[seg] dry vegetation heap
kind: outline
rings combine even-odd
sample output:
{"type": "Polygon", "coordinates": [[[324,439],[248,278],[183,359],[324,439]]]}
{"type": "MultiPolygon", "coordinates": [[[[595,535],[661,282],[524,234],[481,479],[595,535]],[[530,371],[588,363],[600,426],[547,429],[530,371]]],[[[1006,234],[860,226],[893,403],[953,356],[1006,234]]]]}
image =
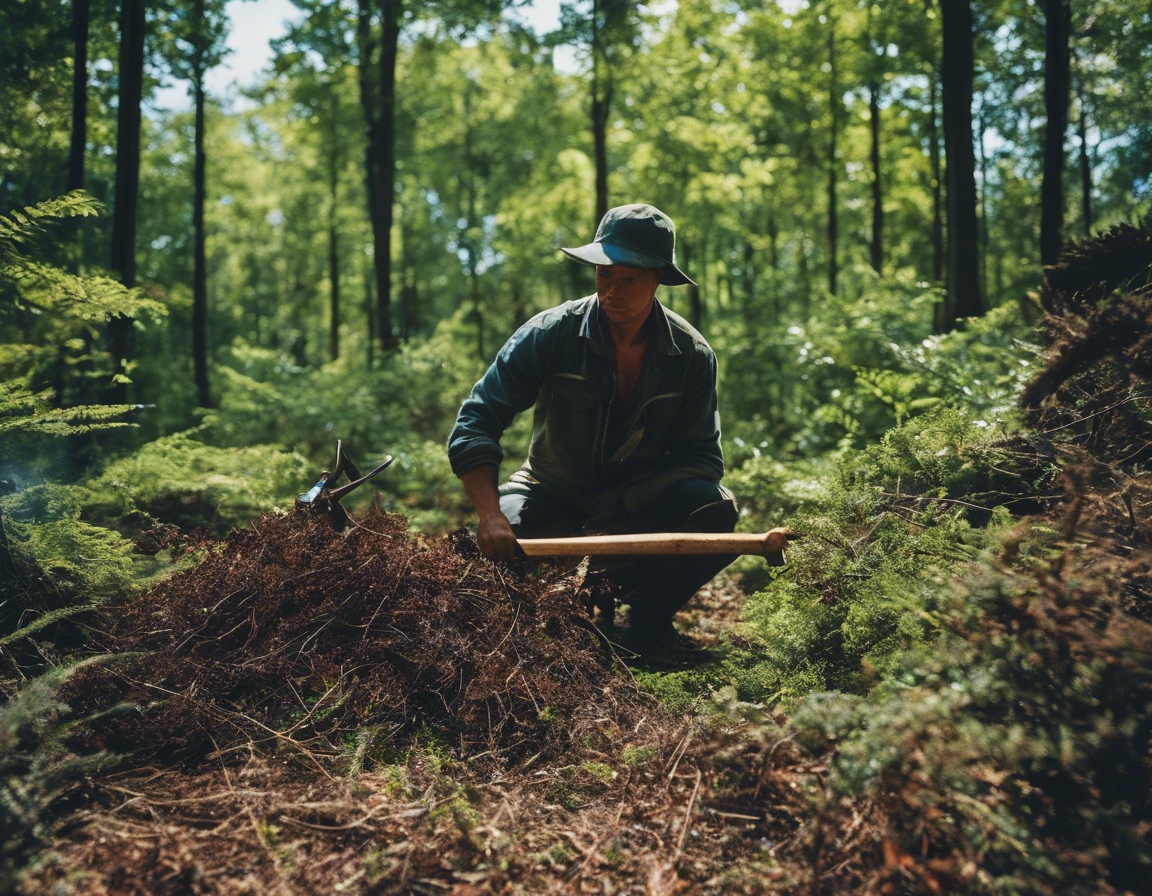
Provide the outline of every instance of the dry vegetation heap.
{"type": "Polygon", "coordinates": [[[105,731],[115,749],[139,749],[156,729],[165,732],[163,749],[189,759],[212,749],[243,743],[327,760],[346,752],[351,738],[362,755],[373,738],[395,750],[421,731],[452,747],[461,758],[485,753],[490,762],[514,762],[537,753],[548,759],[605,719],[623,728],[660,713],[654,702],[612,670],[612,655],[574,598],[580,581],[560,574],[534,579],[482,559],[464,532],[447,542],[429,543],[410,538],[403,518],[374,511],[343,534],[335,532],[324,516],[305,512],[264,516],[211,549],[194,569],[165,581],[140,599],[106,614],[100,622],[108,652],[146,654],[124,671],[93,670],[73,680],[71,703],[91,710],[108,704],[110,688],[120,699],[151,708],[105,731]]]}
{"type": "Polygon", "coordinates": [[[211,549],[197,566],[101,618],[105,649],[128,655],[120,666],[81,669],[68,683],[68,700],[85,714],[125,701],[142,709],[90,723],[90,740],[128,757],[121,773],[103,776],[90,806],[72,814],[67,835],[26,880],[25,893],[74,884],[86,893],[526,893],[602,891],[597,876],[608,869],[620,892],[673,892],[687,885],[714,894],[758,891],[762,874],[781,875],[768,851],[796,826],[800,798],[792,780],[766,767],[767,743],[724,735],[704,742],[689,720],[673,717],[638,687],[588,621],[578,575],[525,576],[481,558],[466,534],[433,544],[411,539],[401,517],[372,512],[344,535],[311,513],[264,517],[211,549]]]}

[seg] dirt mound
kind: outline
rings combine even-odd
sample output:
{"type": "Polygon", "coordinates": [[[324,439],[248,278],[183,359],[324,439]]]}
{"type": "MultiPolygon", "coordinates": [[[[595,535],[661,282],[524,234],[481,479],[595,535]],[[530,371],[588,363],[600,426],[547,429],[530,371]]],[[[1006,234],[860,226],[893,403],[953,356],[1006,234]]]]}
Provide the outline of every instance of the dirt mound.
{"type": "Polygon", "coordinates": [[[151,743],[157,730],[164,732],[165,748],[190,756],[238,744],[299,751],[315,760],[339,757],[356,764],[384,744],[402,743],[417,733],[430,734],[461,756],[488,755],[513,762],[531,754],[549,754],[601,720],[625,726],[655,712],[653,702],[612,669],[612,657],[576,600],[577,582],[570,577],[528,578],[481,558],[467,534],[430,545],[410,538],[402,517],[375,512],[341,535],[322,518],[306,513],[260,518],[249,530],[235,531],[191,571],[167,580],[136,601],[107,614],[95,627],[107,633],[108,651],[146,654],[118,671],[95,670],[77,679],[68,700],[78,708],[92,711],[116,699],[150,707],[146,713],[117,720],[100,731],[106,745],[122,750],[151,743]]]}

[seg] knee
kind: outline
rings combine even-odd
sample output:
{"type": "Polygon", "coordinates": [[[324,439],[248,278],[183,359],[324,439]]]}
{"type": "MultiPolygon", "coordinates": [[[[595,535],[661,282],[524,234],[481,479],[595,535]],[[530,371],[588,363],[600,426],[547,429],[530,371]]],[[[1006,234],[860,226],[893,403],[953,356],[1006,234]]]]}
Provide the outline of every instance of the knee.
{"type": "Polygon", "coordinates": [[[677,493],[676,497],[685,511],[683,518],[685,531],[706,532],[733,532],[740,514],[734,494],[718,482],[702,479],[688,479],[673,487],[677,493]]]}

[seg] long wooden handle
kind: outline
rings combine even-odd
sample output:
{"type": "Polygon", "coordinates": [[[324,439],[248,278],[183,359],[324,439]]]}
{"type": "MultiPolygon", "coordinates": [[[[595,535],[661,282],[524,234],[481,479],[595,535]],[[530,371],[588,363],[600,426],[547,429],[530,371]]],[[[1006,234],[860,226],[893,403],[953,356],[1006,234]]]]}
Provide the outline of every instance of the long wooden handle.
{"type": "Polygon", "coordinates": [[[646,533],[639,534],[530,539],[519,539],[518,543],[526,555],[535,557],[562,556],[665,555],[732,554],[739,555],[747,554],[765,556],[771,565],[783,565],[783,552],[767,550],[768,534],[684,533],[646,533]]]}

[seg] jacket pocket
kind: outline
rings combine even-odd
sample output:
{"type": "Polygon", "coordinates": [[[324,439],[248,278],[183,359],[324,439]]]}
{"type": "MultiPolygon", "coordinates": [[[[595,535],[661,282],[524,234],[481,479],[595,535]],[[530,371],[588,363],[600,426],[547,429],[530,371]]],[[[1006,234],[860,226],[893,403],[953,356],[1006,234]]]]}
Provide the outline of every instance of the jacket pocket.
{"type": "Polygon", "coordinates": [[[586,412],[595,406],[600,400],[600,390],[595,383],[587,379],[573,375],[553,375],[550,379],[550,388],[553,401],[558,409],[571,412],[586,412]]]}

